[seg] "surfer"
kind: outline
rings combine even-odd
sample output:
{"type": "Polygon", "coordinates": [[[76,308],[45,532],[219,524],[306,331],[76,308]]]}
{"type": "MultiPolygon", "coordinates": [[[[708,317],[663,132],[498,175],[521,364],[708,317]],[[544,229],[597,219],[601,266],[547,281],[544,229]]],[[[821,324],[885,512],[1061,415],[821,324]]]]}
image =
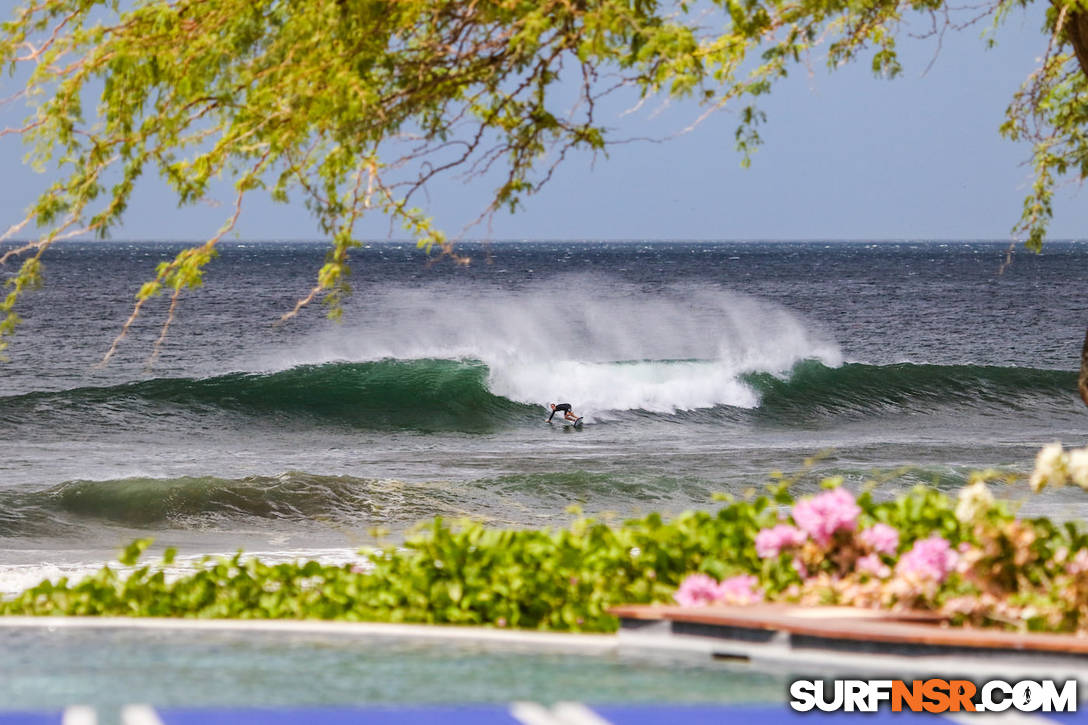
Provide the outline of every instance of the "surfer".
{"type": "Polygon", "coordinates": [[[577,421],[578,419],[573,413],[571,405],[568,403],[562,403],[558,404],[550,403],[551,413],[546,421],[550,423],[555,413],[562,411],[566,420],[571,421],[577,421]]]}

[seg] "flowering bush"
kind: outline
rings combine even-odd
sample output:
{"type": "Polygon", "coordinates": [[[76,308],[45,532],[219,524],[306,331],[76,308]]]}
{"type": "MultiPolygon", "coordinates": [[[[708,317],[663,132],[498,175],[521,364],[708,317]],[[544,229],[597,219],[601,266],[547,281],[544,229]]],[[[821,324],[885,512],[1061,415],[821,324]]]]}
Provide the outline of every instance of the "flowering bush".
{"type": "Polygon", "coordinates": [[[899,540],[899,533],[895,528],[883,523],[877,523],[861,532],[859,536],[861,543],[873,552],[870,556],[881,554],[894,555],[898,548],[899,540]]]}
{"type": "Polygon", "coordinates": [[[939,584],[943,582],[954,568],[958,559],[957,553],[951,549],[948,541],[939,536],[933,536],[926,539],[916,541],[912,549],[904,554],[897,564],[896,571],[898,576],[919,581],[932,581],[939,584]]]}
{"type": "Polygon", "coordinates": [[[858,571],[880,579],[887,578],[891,573],[891,568],[883,562],[880,556],[875,553],[872,553],[859,558],[856,564],[858,571]]]}
{"type": "Polygon", "coordinates": [[[686,577],[674,596],[676,602],[683,606],[698,606],[712,603],[724,599],[724,595],[722,591],[722,584],[708,575],[699,573],[686,577]]]}
{"type": "Polygon", "coordinates": [[[781,551],[798,547],[806,541],[806,534],[796,527],[785,524],[781,524],[762,530],[755,536],[755,546],[757,554],[762,558],[769,558],[777,556],[781,551]]]}
{"type": "Polygon", "coordinates": [[[861,512],[854,499],[845,489],[836,488],[817,496],[799,501],[793,508],[793,517],[799,527],[811,536],[819,546],[826,547],[837,532],[849,533],[854,531],[857,525],[857,519],[861,512]]]}
{"type": "Polygon", "coordinates": [[[758,580],[755,576],[745,575],[737,575],[727,579],[720,584],[719,593],[719,600],[727,604],[741,605],[754,603],[763,600],[763,593],[758,587],[758,580]]]}
{"type": "MultiPolygon", "coordinates": [[[[824,482],[831,490],[795,502],[783,491],[775,499],[783,507],[777,517],[754,534],[753,543],[761,564],[750,572],[754,580],[747,583],[751,602],[764,600],[802,604],[831,604],[890,609],[924,609],[944,614],[951,623],[1058,631],[1088,631],[1088,537],[1074,524],[1058,526],[1046,518],[1018,519],[990,494],[983,474],[962,489],[955,501],[935,491],[922,488],[888,502],[876,503],[868,491],[856,497],[834,480],[824,482]]],[[[1073,472],[1088,467],[1088,448],[1083,465],[1077,455],[1062,453],[1060,447],[1044,449],[1040,456],[1052,486],[1056,470],[1075,479],[1073,472]]],[[[677,602],[702,605],[740,603],[738,597],[727,598],[721,585],[703,575],[705,596],[697,602],[677,596],[677,602]]]]}

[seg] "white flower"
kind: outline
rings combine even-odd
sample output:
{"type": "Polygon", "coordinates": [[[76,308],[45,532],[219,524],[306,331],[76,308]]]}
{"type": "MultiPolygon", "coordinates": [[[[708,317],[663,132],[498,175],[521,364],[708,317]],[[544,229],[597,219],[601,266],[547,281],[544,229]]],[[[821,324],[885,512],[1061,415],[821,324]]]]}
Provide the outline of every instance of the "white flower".
{"type": "Polygon", "coordinates": [[[956,518],[965,523],[972,522],[987,512],[994,505],[994,498],[983,481],[978,481],[961,489],[955,511],[956,518]]]}
{"type": "Polygon", "coordinates": [[[1030,479],[1030,485],[1033,491],[1037,493],[1049,484],[1055,487],[1064,486],[1066,482],[1065,463],[1065,456],[1061,443],[1056,442],[1044,446],[1037,455],[1034,470],[1030,479]]]}
{"type": "Polygon", "coordinates": [[[1088,489],[1088,448],[1082,449],[1073,449],[1069,451],[1067,461],[1067,470],[1069,475],[1073,482],[1083,488],[1088,489]]]}

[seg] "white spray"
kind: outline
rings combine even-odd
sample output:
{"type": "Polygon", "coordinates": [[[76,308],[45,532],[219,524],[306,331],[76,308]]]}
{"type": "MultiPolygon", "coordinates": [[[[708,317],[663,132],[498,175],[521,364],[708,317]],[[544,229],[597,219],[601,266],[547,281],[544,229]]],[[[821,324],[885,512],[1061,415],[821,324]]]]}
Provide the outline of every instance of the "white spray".
{"type": "Polygon", "coordinates": [[[647,291],[634,285],[582,275],[570,275],[515,290],[473,287],[458,283],[382,290],[381,294],[358,296],[341,327],[309,335],[299,353],[287,359],[277,355],[275,369],[306,363],[432,358],[481,360],[490,368],[489,388],[494,394],[525,403],[571,402],[577,412],[599,417],[609,411],[638,410],[665,413],[724,405],[750,407],[758,405],[758,395],[739,379],[744,373],[762,371],[784,375],[801,359],[816,359],[833,367],[842,363],[839,347],[797,315],[773,302],[708,286],[672,286],[647,291]]]}

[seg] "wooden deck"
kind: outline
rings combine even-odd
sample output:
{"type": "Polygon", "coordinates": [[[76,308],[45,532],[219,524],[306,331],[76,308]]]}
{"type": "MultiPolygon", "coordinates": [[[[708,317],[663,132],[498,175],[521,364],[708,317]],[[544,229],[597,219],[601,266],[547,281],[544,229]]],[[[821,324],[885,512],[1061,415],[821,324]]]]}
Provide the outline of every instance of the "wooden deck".
{"type": "Polygon", "coordinates": [[[703,652],[719,658],[767,662],[807,670],[822,663],[850,668],[887,665],[887,669],[901,672],[913,664],[923,669],[944,665],[963,671],[1039,673],[1059,672],[1088,675],[1088,638],[1069,635],[1025,633],[951,627],[930,612],[889,612],[841,607],[803,607],[769,604],[740,607],[722,606],[695,607],[630,605],[611,609],[621,620],[620,642],[631,648],[651,648],[703,652]]]}

